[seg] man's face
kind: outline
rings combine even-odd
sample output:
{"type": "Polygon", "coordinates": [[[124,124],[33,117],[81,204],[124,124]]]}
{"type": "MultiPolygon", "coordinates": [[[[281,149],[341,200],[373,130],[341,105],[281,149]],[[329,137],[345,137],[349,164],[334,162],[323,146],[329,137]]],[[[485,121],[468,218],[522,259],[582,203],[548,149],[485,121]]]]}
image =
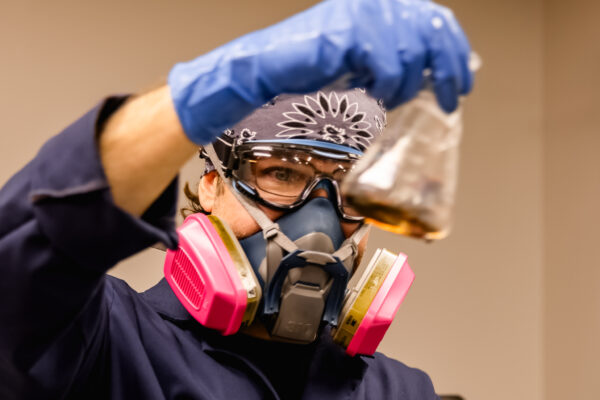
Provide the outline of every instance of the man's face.
{"type": "MultiPolygon", "coordinates": [[[[260,227],[238,200],[227,186],[220,181],[216,172],[213,171],[206,174],[201,178],[198,189],[200,203],[203,209],[218,217],[229,225],[238,239],[247,237],[259,231],[260,227]]],[[[346,238],[356,231],[360,225],[357,223],[341,222],[340,225],[346,238]]],[[[273,222],[285,213],[260,205],[258,205],[261,209],[273,222]]],[[[355,267],[359,264],[367,244],[368,238],[368,233],[360,242],[358,248],[358,255],[355,263],[355,267]]],[[[314,191],[311,195],[315,197],[319,196],[326,197],[327,195],[324,190],[320,189],[314,191]]]]}

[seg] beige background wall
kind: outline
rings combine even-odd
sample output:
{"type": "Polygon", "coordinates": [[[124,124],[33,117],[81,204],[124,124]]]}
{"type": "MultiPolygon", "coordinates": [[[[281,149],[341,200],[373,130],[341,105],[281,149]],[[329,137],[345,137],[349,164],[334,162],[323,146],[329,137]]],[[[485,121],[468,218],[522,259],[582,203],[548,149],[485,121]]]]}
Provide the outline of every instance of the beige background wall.
{"type": "MultiPolygon", "coordinates": [[[[595,377],[600,370],[595,340],[600,334],[600,279],[592,229],[598,224],[598,183],[600,162],[595,155],[600,139],[594,128],[598,113],[594,113],[599,53],[593,39],[599,33],[593,22],[599,10],[592,2],[456,0],[447,2],[455,11],[484,62],[474,94],[468,99],[455,230],[447,240],[428,245],[375,230],[369,252],[380,246],[407,253],[418,278],[380,349],[389,355],[429,372],[439,393],[459,393],[469,400],[595,398],[599,388],[595,377]]],[[[191,58],[252,29],[263,27],[306,7],[314,1],[103,1],[20,1],[0,4],[0,119],[3,132],[0,136],[0,185],[33,156],[41,144],[107,94],[139,91],[162,81],[173,63],[191,58]]],[[[152,248],[120,264],[113,273],[128,280],[134,288],[143,289],[160,279],[163,254],[152,248]]],[[[184,180],[195,182],[200,163],[192,159],[183,172],[184,180]]]]}
{"type": "Polygon", "coordinates": [[[545,222],[546,228],[545,255],[545,323],[546,391],[548,400],[571,399],[600,399],[600,254],[598,250],[598,227],[600,223],[600,114],[598,110],[598,93],[600,78],[595,72],[600,70],[600,27],[598,20],[600,4],[592,1],[580,0],[565,2],[552,0],[545,3],[545,59],[546,71],[544,83],[545,93],[545,222]]]}

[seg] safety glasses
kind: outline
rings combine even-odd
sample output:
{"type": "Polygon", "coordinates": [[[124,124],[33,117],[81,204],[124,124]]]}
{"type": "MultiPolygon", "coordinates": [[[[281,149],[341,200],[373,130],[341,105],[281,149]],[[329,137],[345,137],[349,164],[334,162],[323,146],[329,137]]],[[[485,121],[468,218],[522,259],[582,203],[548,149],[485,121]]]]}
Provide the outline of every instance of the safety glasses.
{"type": "Polygon", "coordinates": [[[329,198],[337,205],[338,211],[343,220],[351,222],[358,222],[364,219],[359,213],[347,204],[340,190],[341,181],[352,168],[361,155],[359,151],[350,151],[347,147],[326,143],[315,145],[315,141],[298,140],[284,144],[267,141],[257,141],[237,146],[234,152],[235,161],[232,173],[234,187],[260,203],[272,208],[284,211],[293,209],[303,204],[320,190],[324,190],[329,198]]]}

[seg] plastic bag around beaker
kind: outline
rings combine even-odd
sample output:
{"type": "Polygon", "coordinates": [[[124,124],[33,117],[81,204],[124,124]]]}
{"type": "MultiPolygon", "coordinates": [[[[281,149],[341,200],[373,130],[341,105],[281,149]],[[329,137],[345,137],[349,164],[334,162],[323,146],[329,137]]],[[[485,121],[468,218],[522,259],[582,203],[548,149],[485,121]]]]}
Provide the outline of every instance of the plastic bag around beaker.
{"type": "Polygon", "coordinates": [[[462,133],[462,106],[449,115],[440,109],[433,93],[423,89],[416,98],[388,113],[386,131],[368,150],[352,171],[345,177],[341,188],[347,202],[366,218],[368,222],[392,232],[429,240],[444,238],[450,231],[457,179],[459,145],[462,133]]]}

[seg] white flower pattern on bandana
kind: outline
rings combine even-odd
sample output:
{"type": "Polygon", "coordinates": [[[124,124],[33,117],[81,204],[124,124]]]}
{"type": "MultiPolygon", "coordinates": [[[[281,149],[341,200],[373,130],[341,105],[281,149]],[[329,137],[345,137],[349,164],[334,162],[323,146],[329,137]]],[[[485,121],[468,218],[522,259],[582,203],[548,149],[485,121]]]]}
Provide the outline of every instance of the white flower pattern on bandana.
{"type": "Polygon", "coordinates": [[[254,131],[249,130],[251,129],[244,128],[241,132],[239,137],[237,140],[237,145],[240,145],[247,141],[251,140],[255,137],[257,133],[254,131]]]}
{"type": "Polygon", "coordinates": [[[307,95],[303,97],[305,103],[292,103],[294,110],[282,113],[286,120],[279,122],[277,126],[284,129],[277,133],[276,137],[291,139],[313,137],[317,134],[323,140],[338,144],[345,144],[363,151],[370,145],[370,141],[374,137],[370,130],[372,125],[367,119],[367,114],[359,110],[358,102],[349,103],[347,93],[340,97],[336,92],[331,92],[328,96],[319,90],[315,97],[307,95]]]}

